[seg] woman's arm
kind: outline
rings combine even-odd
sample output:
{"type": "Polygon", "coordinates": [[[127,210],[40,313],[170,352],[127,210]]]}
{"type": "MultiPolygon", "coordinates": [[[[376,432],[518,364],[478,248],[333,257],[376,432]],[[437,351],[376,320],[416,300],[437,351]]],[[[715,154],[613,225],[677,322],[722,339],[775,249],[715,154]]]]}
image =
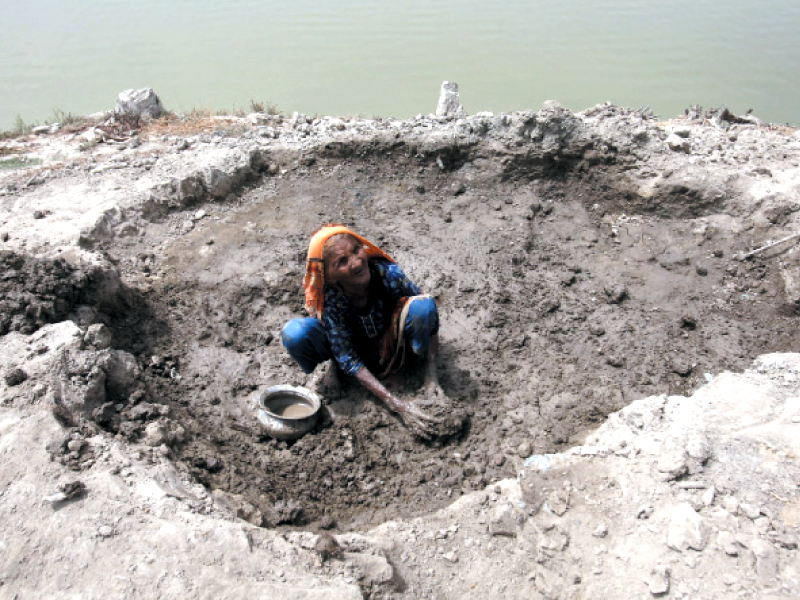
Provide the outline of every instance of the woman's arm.
{"type": "Polygon", "coordinates": [[[430,416],[424,412],[411,400],[399,398],[390,392],[371,372],[365,365],[356,373],[355,377],[363,386],[380,400],[393,412],[397,413],[406,426],[416,435],[424,439],[430,439],[436,436],[436,427],[441,420],[430,416]]]}

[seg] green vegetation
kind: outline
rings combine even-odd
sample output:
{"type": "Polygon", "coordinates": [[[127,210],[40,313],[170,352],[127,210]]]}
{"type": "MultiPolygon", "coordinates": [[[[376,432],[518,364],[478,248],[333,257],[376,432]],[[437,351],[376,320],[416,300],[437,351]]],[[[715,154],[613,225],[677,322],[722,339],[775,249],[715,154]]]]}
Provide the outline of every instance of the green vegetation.
{"type": "Polygon", "coordinates": [[[251,100],[250,104],[251,112],[264,113],[274,116],[282,113],[278,108],[276,104],[267,102],[268,103],[251,100]]]}
{"type": "Polygon", "coordinates": [[[59,123],[63,126],[81,124],[85,122],[85,117],[76,116],[71,113],[68,113],[59,107],[53,108],[53,120],[45,120],[45,124],[59,123]]]}
{"type": "Polygon", "coordinates": [[[0,170],[9,170],[25,168],[39,165],[42,163],[41,159],[35,158],[31,158],[16,156],[5,159],[0,159],[0,170]]]}

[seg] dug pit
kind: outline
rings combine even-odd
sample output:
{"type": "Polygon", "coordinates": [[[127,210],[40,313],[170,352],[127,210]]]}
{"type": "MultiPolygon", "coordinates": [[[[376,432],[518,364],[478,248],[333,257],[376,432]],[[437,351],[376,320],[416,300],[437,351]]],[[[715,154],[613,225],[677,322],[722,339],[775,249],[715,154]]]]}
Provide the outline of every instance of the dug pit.
{"type": "MultiPolygon", "coordinates": [[[[92,413],[105,429],[146,444],[154,421],[164,426],[151,445],[162,444],[178,468],[206,486],[237,498],[249,520],[260,525],[349,530],[432,511],[464,493],[515,475],[524,457],[563,449],[631,400],[656,394],[688,394],[721,370],[743,370],[758,354],[796,349],[798,318],[788,302],[778,262],[762,255],[743,262],[734,256],[765,233],[714,189],[685,185],[674,176],[668,185],[650,185],[646,194],[622,183],[631,167],[645,169],[628,149],[588,142],[538,154],[488,143],[418,147],[396,138],[379,137],[367,143],[319,144],[313,151],[274,151],[269,169],[223,201],[197,203],[137,221],[141,236],[118,236],[95,246],[116,268],[127,295],[126,309],[99,313],[112,332],[112,347],[136,359],[138,384],[106,401],[122,410],[92,413]],[[275,384],[312,385],[279,344],[284,322],[303,313],[301,282],[309,233],[325,222],[344,222],[385,249],[423,290],[436,298],[441,316],[440,382],[456,408],[469,414],[468,426],[447,441],[429,444],[413,438],[399,421],[353,382],[346,382],[341,397],[326,399],[325,415],[312,432],[294,442],[272,440],[259,426],[253,397],[275,384]]],[[[412,365],[390,385],[400,394],[416,395],[423,380],[420,365],[412,365]]]]}

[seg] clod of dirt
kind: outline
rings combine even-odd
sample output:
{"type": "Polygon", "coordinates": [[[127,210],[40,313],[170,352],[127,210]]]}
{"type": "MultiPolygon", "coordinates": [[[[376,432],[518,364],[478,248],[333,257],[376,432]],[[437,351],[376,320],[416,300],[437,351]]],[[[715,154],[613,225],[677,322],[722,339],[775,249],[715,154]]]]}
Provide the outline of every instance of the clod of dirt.
{"type": "Polygon", "coordinates": [[[85,484],[81,481],[76,480],[61,484],[55,494],[46,497],[42,500],[54,506],[63,502],[79,498],[84,495],[87,489],[85,484]]]}
{"type": "Polygon", "coordinates": [[[433,419],[424,432],[413,432],[417,435],[433,440],[441,440],[453,437],[461,433],[468,421],[468,416],[462,407],[456,406],[451,399],[439,394],[425,396],[415,401],[419,408],[433,419]]]}
{"type": "Polygon", "coordinates": [[[323,533],[319,535],[314,547],[315,551],[323,562],[333,558],[342,558],[342,549],[335,537],[327,533],[323,533]]]}
{"type": "Polygon", "coordinates": [[[5,374],[5,381],[8,386],[12,387],[20,384],[26,380],[28,376],[24,370],[20,368],[13,368],[5,374]]]}

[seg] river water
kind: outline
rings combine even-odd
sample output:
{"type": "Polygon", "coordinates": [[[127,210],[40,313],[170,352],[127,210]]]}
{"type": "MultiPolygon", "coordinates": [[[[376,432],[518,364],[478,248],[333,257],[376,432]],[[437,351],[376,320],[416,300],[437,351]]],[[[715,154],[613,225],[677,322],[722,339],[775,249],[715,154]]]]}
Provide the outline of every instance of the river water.
{"type": "Polygon", "coordinates": [[[629,107],[649,107],[661,118],[675,117],[695,103],[707,108],[725,105],[738,114],[752,107],[756,116],[771,122],[800,125],[800,2],[793,0],[506,0],[502,2],[459,0],[170,0],[0,0],[0,130],[10,129],[19,117],[27,123],[54,120],[54,109],[77,115],[112,109],[119,90],[152,86],[170,111],[250,109],[251,101],[273,105],[286,113],[406,117],[434,112],[442,80],[458,81],[467,112],[539,109],[545,100],[554,99],[576,112],[605,101],[629,107]]]}

